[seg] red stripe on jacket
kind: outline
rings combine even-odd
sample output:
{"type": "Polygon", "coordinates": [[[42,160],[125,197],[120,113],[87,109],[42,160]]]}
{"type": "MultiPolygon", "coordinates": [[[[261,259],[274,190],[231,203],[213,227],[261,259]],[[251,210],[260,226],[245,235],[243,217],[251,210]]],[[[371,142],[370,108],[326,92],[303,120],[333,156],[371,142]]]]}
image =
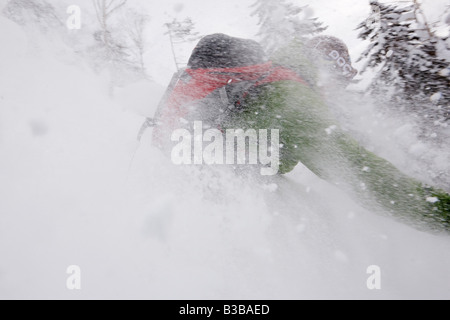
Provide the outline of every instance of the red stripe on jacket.
{"type": "MultiPolygon", "coordinates": [[[[232,83],[238,83],[242,81],[256,81],[254,86],[259,86],[280,81],[293,81],[308,85],[306,81],[300,77],[297,73],[289,69],[278,66],[273,66],[272,62],[268,62],[264,64],[234,68],[187,69],[185,71],[191,78],[187,81],[180,79],[173,90],[167,102],[166,108],[162,111],[161,118],[158,120],[166,127],[175,129],[177,121],[187,115],[188,111],[184,106],[195,102],[205,98],[214,91],[232,83]]],[[[158,128],[155,133],[158,135],[158,128]]]]}

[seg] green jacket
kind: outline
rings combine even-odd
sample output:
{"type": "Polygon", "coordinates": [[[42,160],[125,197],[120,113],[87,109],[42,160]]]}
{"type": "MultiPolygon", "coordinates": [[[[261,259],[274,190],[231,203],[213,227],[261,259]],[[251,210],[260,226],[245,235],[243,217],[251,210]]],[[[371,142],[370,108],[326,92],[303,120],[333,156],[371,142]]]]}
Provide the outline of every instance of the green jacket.
{"type": "MultiPolygon", "coordinates": [[[[313,87],[292,81],[281,81],[266,85],[260,90],[258,95],[249,98],[243,111],[232,115],[225,128],[257,129],[280,129],[280,173],[284,174],[293,170],[300,161],[318,176],[353,193],[360,202],[371,210],[381,208],[408,222],[415,222],[416,226],[432,226],[437,229],[442,228],[450,229],[450,195],[444,191],[429,187],[403,173],[387,161],[364,149],[351,137],[341,130],[321,97],[313,87]]],[[[316,77],[313,65],[302,53],[302,44],[294,41],[290,46],[277,52],[273,58],[273,62],[295,70],[304,75],[313,83],[316,77]]]]}

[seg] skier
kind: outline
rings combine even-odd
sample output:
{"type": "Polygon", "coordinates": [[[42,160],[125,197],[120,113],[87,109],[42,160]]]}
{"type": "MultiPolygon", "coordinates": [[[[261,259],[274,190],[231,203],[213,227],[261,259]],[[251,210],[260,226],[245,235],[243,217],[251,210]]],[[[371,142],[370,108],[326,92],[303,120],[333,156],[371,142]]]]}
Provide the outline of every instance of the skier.
{"type": "Polygon", "coordinates": [[[338,87],[337,91],[344,89],[356,74],[356,70],[352,67],[349,53],[346,45],[338,38],[327,36],[319,36],[305,43],[298,40],[292,41],[288,46],[277,51],[271,59],[274,64],[289,68],[307,80],[307,85],[293,81],[282,81],[271,83],[260,90],[259,95],[250,97],[242,112],[232,114],[225,127],[236,127],[244,129],[275,128],[280,129],[281,157],[280,173],[288,173],[300,162],[321,178],[357,194],[357,198],[368,207],[372,208],[376,206],[397,214],[408,220],[414,215],[417,219],[437,222],[441,226],[450,227],[450,195],[444,191],[429,187],[404,174],[387,161],[366,150],[341,129],[323,100],[317,85],[320,81],[325,87],[330,86],[338,87]]]}
{"type": "Polygon", "coordinates": [[[264,84],[282,80],[304,81],[298,74],[288,68],[274,67],[272,62],[268,61],[262,48],[258,43],[252,40],[235,38],[222,34],[213,34],[203,38],[195,48],[188,62],[188,68],[175,74],[159,106],[155,116],[155,120],[149,120],[147,125],[151,126],[158,122],[153,135],[154,143],[161,148],[166,148],[172,131],[189,122],[200,120],[205,124],[216,127],[222,126],[230,114],[242,108],[246,97],[251,97],[251,93],[264,84]]]}
{"type": "Polygon", "coordinates": [[[450,196],[447,192],[430,187],[404,174],[387,161],[366,150],[340,128],[323,99],[318,84],[333,86],[342,91],[349,84],[357,72],[352,66],[347,46],[338,38],[327,36],[320,36],[306,42],[295,40],[275,53],[270,61],[266,60],[258,45],[252,41],[232,38],[224,35],[212,35],[203,39],[194,51],[188,68],[170,91],[164,101],[162,110],[158,111],[158,119],[163,125],[157,127],[154,137],[156,144],[161,145],[167,130],[179,126],[178,120],[203,119],[223,130],[238,128],[243,130],[278,129],[280,142],[280,174],[285,174],[293,170],[300,162],[321,178],[337,185],[356,195],[364,205],[371,209],[380,207],[409,221],[430,222],[435,226],[450,228],[450,196]]]}

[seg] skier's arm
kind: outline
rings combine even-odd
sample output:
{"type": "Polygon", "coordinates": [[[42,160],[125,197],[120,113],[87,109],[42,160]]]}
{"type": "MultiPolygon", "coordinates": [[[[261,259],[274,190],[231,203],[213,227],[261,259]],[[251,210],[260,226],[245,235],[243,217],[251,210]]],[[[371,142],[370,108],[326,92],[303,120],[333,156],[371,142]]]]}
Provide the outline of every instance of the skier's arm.
{"type": "Polygon", "coordinates": [[[326,148],[331,151],[327,156],[333,161],[340,162],[340,166],[346,173],[348,182],[352,184],[354,190],[365,203],[369,204],[372,198],[381,206],[400,217],[408,220],[432,222],[437,226],[450,227],[450,196],[446,192],[427,186],[403,173],[387,161],[361,147],[350,137],[341,132],[337,131],[330,138],[326,148]],[[336,154],[343,159],[337,159],[336,154]]]}
{"type": "Polygon", "coordinates": [[[238,116],[246,123],[241,123],[241,127],[249,127],[265,129],[280,129],[281,156],[280,163],[280,173],[290,172],[300,162],[320,177],[333,183],[340,184],[342,188],[347,188],[358,195],[365,205],[371,207],[378,206],[388,210],[403,218],[438,222],[438,225],[450,227],[450,197],[446,192],[426,187],[420,182],[403,173],[387,161],[364,149],[353,139],[340,130],[336,121],[332,118],[328,109],[320,97],[311,89],[303,85],[288,81],[273,84],[266,89],[257,101],[250,105],[242,115],[238,116]]]}
{"type": "Polygon", "coordinates": [[[367,206],[378,205],[400,217],[408,220],[434,222],[441,226],[450,227],[450,197],[448,193],[425,185],[403,173],[389,162],[368,151],[362,147],[352,138],[340,130],[337,124],[326,109],[325,104],[311,92],[306,95],[312,96],[300,104],[296,103],[302,100],[297,89],[292,101],[286,101],[288,107],[290,103],[294,103],[297,115],[291,118],[300,124],[294,135],[299,142],[294,146],[295,154],[300,161],[319,176],[330,181],[350,187],[367,206]]]}

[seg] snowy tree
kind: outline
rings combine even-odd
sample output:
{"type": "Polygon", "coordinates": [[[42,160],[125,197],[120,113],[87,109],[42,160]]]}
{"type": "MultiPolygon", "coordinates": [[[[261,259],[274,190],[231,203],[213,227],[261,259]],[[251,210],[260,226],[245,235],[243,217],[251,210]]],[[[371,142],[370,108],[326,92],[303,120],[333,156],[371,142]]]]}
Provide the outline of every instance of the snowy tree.
{"type": "Polygon", "coordinates": [[[124,46],[119,43],[113,36],[112,28],[113,28],[111,20],[115,13],[122,7],[126,4],[127,0],[93,0],[94,5],[97,18],[100,25],[100,30],[95,34],[95,38],[100,44],[101,42],[105,54],[105,58],[112,62],[116,62],[118,60],[123,60],[126,55],[124,46]]]}
{"type": "Polygon", "coordinates": [[[127,0],[92,0],[94,6],[99,27],[94,33],[95,44],[91,49],[96,70],[100,71],[105,69],[109,71],[111,76],[110,91],[112,93],[114,87],[144,79],[148,79],[144,61],[144,55],[146,43],[144,33],[149,17],[145,14],[133,9],[126,10],[127,0]]]}
{"type": "Polygon", "coordinates": [[[149,16],[138,11],[130,8],[122,19],[122,23],[121,24],[126,35],[128,44],[127,46],[129,53],[129,57],[132,62],[139,67],[140,71],[144,77],[148,77],[146,74],[146,69],[144,59],[144,54],[146,50],[147,41],[146,43],[144,32],[147,25],[150,20],[149,16]]]}
{"type": "Polygon", "coordinates": [[[388,5],[372,0],[371,5],[378,8],[379,18],[375,23],[362,22],[358,27],[361,31],[359,37],[364,40],[369,40],[370,44],[359,60],[366,59],[367,61],[362,71],[372,70],[376,73],[367,91],[402,110],[414,113],[421,118],[432,120],[432,124],[441,124],[450,119],[449,113],[450,97],[450,73],[448,68],[450,60],[445,40],[436,36],[425,18],[418,2],[414,1],[405,6],[400,4],[388,5]]]}
{"type": "Polygon", "coordinates": [[[191,18],[187,18],[182,21],[175,19],[171,22],[165,24],[168,30],[165,35],[169,35],[174,62],[176,66],[177,70],[186,65],[186,62],[183,61],[183,55],[182,51],[187,44],[197,41],[200,37],[198,32],[195,32],[195,25],[191,18]]]}
{"type": "Polygon", "coordinates": [[[287,44],[291,40],[295,38],[302,38],[317,34],[324,31],[326,29],[321,22],[318,22],[316,18],[311,18],[306,6],[302,7],[297,6],[284,0],[258,0],[251,6],[253,9],[252,15],[258,18],[259,31],[257,35],[260,39],[261,43],[269,54],[273,53],[277,49],[282,46],[287,44]]]}
{"type": "Polygon", "coordinates": [[[59,28],[64,25],[57,15],[54,7],[45,0],[9,0],[3,10],[4,15],[11,20],[23,26],[30,24],[39,29],[40,31],[45,32],[54,28],[59,28]]]}

